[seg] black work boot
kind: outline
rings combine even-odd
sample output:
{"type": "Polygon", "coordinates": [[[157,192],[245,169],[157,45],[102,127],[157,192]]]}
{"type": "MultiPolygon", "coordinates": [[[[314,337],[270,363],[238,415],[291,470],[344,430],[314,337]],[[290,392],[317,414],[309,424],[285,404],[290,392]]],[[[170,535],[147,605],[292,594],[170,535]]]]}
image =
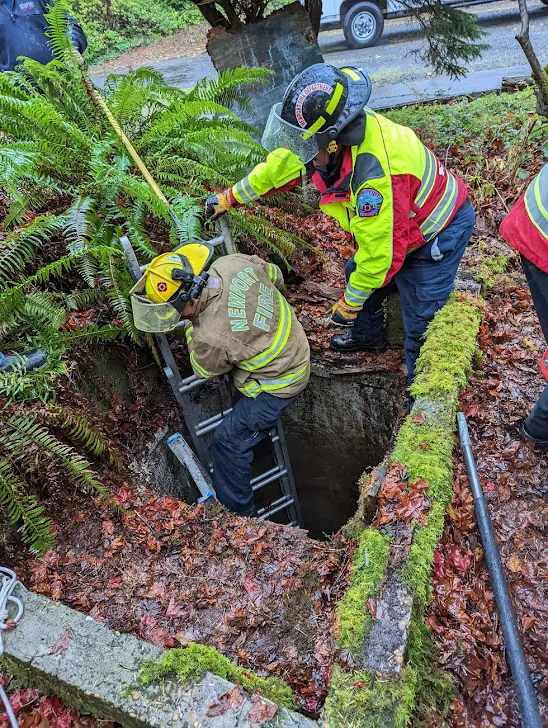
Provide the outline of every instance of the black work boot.
{"type": "Polygon", "coordinates": [[[0,370],[5,372],[22,371],[29,372],[41,369],[46,365],[47,359],[47,352],[42,349],[36,349],[17,355],[3,355],[0,351],[0,370]]]}
{"type": "Polygon", "coordinates": [[[533,445],[539,449],[548,450],[548,432],[545,438],[534,436],[528,432],[526,425],[526,421],[521,421],[520,426],[520,434],[523,440],[533,445]]]}
{"type": "Polygon", "coordinates": [[[367,339],[363,341],[355,340],[352,335],[352,327],[348,327],[331,339],[330,345],[333,350],[340,352],[353,352],[360,351],[374,353],[381,353],[385,351],[387,347],[387,343],[384,334],[373,339],[367,339]]]}

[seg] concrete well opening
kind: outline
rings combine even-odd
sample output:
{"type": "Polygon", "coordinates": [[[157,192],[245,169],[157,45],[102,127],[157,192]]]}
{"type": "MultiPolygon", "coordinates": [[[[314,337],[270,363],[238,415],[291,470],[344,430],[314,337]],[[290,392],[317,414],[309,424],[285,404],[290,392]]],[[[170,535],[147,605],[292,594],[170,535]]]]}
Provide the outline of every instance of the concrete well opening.
{"type": "MultiPolygon", "coordinates": [[[[323,539],[337,531],[356,512],[359,496],[358,479],[365,470],[380,463],[388,450],[398,415],[404,404],[404,379],[402,372],[377,369],[360,372],[359,368],[314,362],[310,382],[307,388],[284,413],[283,426],[305,527],[312,538],[323,539]]],[[[202,386],[192,396],[193,402],[201,418],[207,418],[222,408],[228,409],[231,405],[227,386],[223,397],[218,381],[202,386]]],[[[276,464],[266,440],[255,448],[252,475],[261,474],[276,464]]],[[[279,483],[275,481],[255,493],[255,502],[259,508],[267,506],[279,497],[279,483]]],[[[270,520],[286,522],[285,513],[281,512],[270,520]]],[[[209,445],[213,431],[207,437],[209,445]]]]}
{"type": "MultiPolygon", "coordinates": [[[[356,511],[358,500],[358,480],[363,471],[381,462],[389,448],[396,420],[404,405],[404,376],[401,370],[393,371],[374,362],[338,363],[313,359],[311,379],[307,388],[284,414],[283,425],[305,527],[313,538],[322,539],[338,530],[356,511]]],[[[170,415],[164,426],[135,458],[131,466],[141,480],[158,492],[169,494],[189,503],[194,503],[200,495],[188,473],[165,444],[167,436],[178,430],[191,442],[182,411],[172,400],[162,374],[146,351],[137,365],[145,380],[147,392],[154,393],[155,402],[161,396],[163,410],[170,415]]],[[[190,393],[197,419],[204,420],[220,412],[229,410],[233,403],[233,388],[230,374],[206,383],[190,393]]],[[[104,381],[104,389],[115,392],[123,401],[131,404],[133,400],[128,389],[127,362],[118,354],[103,362],[99,370],[88,375],[94,381],[98,378],[104,381]]],[[[263,473],[276,464],[265,442],[256,448],[252,475],[263,473]]],[[[267,506],[281,496],[278,481],[254,493],[258,508],[267,506]]],[[[97,400],[96,409],[103,416],[110,405],[97,400]]],[[[287,523],[286,512],[281,512],[271,520],[287,523]]],[[[85,395],[97,398],[97,387],[84,390],[85,395]]],[[[214,428],[204,436],[206,445],[210,446],[214,428]]]]}
{"type": "Polygon", "coordinates": [[[356,512],[359,496],[358,479],[365,470],[381,462],[389,447],[398,415],[404,404],[404,380],[400,372],[374,371],[352,373],[352,369],[315,365],[308,387],[285,413],[283,423],[305,527],[313,538],[322,539],[338,530],[356,512]]]}

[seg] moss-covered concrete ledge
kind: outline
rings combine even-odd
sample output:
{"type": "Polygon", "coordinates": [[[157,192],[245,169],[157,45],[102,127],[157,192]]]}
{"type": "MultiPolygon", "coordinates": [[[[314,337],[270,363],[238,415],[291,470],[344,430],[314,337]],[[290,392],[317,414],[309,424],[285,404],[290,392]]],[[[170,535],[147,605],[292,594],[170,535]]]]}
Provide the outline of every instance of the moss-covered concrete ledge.
{"type": "Polygon", "coordinates": [[[437,669],[430,632],[424,620],[431,593],[430,577],[435,547],[441,535],[446,510],[452,499],[452,460],[456,415],[459,394],[466,384],[477,348],[476,342],[482,310],[469,293],[456,292],[437,314],[428,329],[417,365],[417,374],[411,391],[416,403],[399,431],[393,452],[383,465],[362,477],[360,509],[348,528],[360,541],[353,562],[353,573],[350,585],[338,608],[339,644],[346,658],[334,670],[322,718],[326,728],[404,728],[413,716],[420,718],[432,706],[443,713],[448,709],[452,690],[450,678],[437,669]],[[399,463],[406,468],[409,484],[421,479],[428,483],[431,502],[426,525],[392,523],[377,530],[370,527],[372,506],[390,463],[399,463]]]}
{"type": "MultiPolygon", "coordinates": [[[[191,686],[173,678],[143,685],[141,678],[141,668],[145,660],[161,661],[166,651],[128,635],[113,632],[104,625],[59,603],[34,594],[18,585],[16,593],[24,602],[25,612],[15,630],[3,633],[5,654],[0,658],[0,666],[17,677],[23,683],[57,695],[79,710],[119,723],[124,727],[183,728],[198,726],[202,728],[249,728],[256,725],[248,716],[257,700],[274,705],[262,697],[243,692],[224,712],[210,708],[220,702],[229,704],[220,698],[235,687],[234,683],[206,671],[208,665],[218,665],[221,672],[226,666],[221,655],[211,650],[220,660],[216,663],[210,654],[202,655],[202,661],[194,660],[191,686]]],[[[267,725],[278,728],[314,728],[318,724],[280,705],[273,720],[267,725]]],[[[257,688],[269,692],[268,679],[257,677],[257,688]]],[[[247,687],[253,686],[253,674],[246,670],[247,687]]],[[[282,693],[285,700],[290,700],[291,691],[286,685],[282,693]]],[[[236,665],[230,675],[238,678],[236,665]]],[[[281,685],[273,685],[274,695],[281,685]]]]}

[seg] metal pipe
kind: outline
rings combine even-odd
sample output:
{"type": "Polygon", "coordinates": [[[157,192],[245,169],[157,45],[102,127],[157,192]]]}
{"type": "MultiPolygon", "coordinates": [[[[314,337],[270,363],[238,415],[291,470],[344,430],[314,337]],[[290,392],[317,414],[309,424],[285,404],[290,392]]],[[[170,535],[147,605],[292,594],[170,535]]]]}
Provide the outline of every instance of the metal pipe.
{"type": "Polygon", "coordinates": [[[460,411],[457,415],[460,442],[474,498],[475,511],[484,552],[502,628],[507,655],[522,717],[525,728],[542,728],[542,721],[537,700],[520,637],[516,619],[493,528],[479,479],[465,416],[460,411]]]}

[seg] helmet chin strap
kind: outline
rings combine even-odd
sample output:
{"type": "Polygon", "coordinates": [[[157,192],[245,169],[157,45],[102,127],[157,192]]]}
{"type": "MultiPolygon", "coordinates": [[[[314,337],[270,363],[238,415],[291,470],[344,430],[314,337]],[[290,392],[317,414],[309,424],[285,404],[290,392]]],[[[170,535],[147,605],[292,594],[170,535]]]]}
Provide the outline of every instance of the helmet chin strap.
{"type": "Polygon", "coordinates": [[[182,314],[187,302],[199,299],[204,288],[207,283],[209,276],[207,272],[202,272],[202,273],[194,277],[190,287],[188,290],[184,290],[180,293],[170,302],[177,311],[182,314]]]}

